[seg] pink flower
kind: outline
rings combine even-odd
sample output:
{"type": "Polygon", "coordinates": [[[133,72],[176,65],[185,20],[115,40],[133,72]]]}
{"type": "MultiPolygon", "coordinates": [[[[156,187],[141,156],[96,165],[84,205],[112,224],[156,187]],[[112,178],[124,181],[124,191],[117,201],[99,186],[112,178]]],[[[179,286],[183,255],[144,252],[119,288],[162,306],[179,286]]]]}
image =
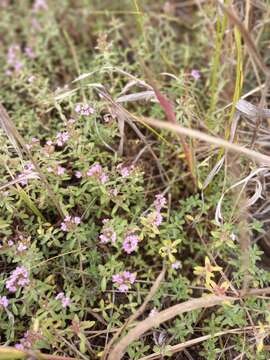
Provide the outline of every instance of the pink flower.
{"type": "Polygon", "coordinates": [[[101,183],[104,184],[109,180],[107,179],[109,179],[107,174],[103,173],[102,172],[99,178],[101,183]]]}
{"type": "Polygon", "coordinates": [[[0,0],[0,6],[4,8],[4,7],[8,7],[9,5],[9,0],[0,0]]]}
{"type": "Polygon", "coordinates": [[[18,253],[19,252],[22,252],[26,250],[27,248],[27,246],[21,242],[20,242],[17,248],[18,253]]]}
{"type": "Polygon", "coordinates": [[[76,216],[76,217],[73,218],[74,223],[77,225],[81,223],[81,218],[76,216]]]}
{"type": "Polygon", "coordinates": [[[96,178],[98,180],[103,184],[107,182],[108,181],[108,177],[106,173],[104,171],[99,163],[95,163],[97,164],[92,165],[87,172],[87,176],[96,178]]]}
{"type": "Polygon", "coordinates": [[[71,305],[71,302],[69,298],[68,297],[64,297],[62,300],[62,304],[63,308],[67,308],[66,307],[71,305]]]}
{"type": "Polygon", "coordinates": [[[102,168],[100,164],[99,163],[95,163],[97,164],[92,165],[88,171],[87,172],[87,176],[92,177],[90,176],[95,176],[97,173],[98,175],[102,172],[102,168]]]}
{"type": "Polygon", "coordinates": [[[163,220],[163,219],[162,215],[158,212],[155,213],[155,218],[153,222],[154,225],[158,227],[160,226],[163,220]]]}
{"type": "Polygon", "coordinates": [[[89,104],[85,104],[80,103],[76,104],[75,108],[75,112],[81,115],[88,116],[94,113],[95,111],[93,107],[92,108],[89,104]]]}
{"type": "Polygon", "coordinates": [[[23,287],[29,284],[30,282],[29,278],[29,274],[26,268],[22,266],[18,266],[11,274],[11,275],[7,281],[6,282],[6,288],[11,292],[17,292],[15,291],[19,288],[17,287],[23,287]]]}
{"type": "Polygon", "coordinates": [[[124,279],[129,281],[132,285],[135,282],[136,278],[136,273],[132,273],[128,271],[124,271],[123,274],[124,279]]]}
{"type": "Polygon", "coordinates": [[[68,230],[68,228],[66,223],[64,222],[62,222],[61,225],[61,230],[65,231],[66,233],[68,230]]]}
{"type": "Polygon", "coordinates": [[[31,139],[31,143],[34,144],[39,144],[39,139],[35,137],[32,137],[31,139]]]}
{"type": "Polygon", "coordinates": [[[56,139],[56,143],[58,146],[62,146],[68,141],[70,137],[68,132],[59,132],[58,134],[57,132],[56,139]]]}
{"type": "Polygon", "coordinates": [[[62,175],[65,173],[65,168],[61,166],[58,166],[57,169],[57,175],[61,176],[62,175]]]}
{"type": "Polygon", "coordinates": [[[118,190],[116,189],[110,189],[108,192],[111,198],[112,197],[116,197],[118,194],[118,190]]]}
{"type": "Polygon", "coordinates": [[[112,276],[112,280],[115,284],[120,292],[126,292],[135,281],[136,279],[136,273],[131,273],[128,271],[124,271],[124,272],[116,274],[112,276]]]}
{"type": "Polygon", "coordinates": [[[8,240],[8,246],[11,247],[14,245],[14,241],[12,240],[8,240]]]}
{"type": "Polygon", "coordinates": [[[14,44],[15,45],[11,45],[8,49],[7,59],[7,63],[12,66],[15,64],[16,60],[19,55],[20,51],[20,47],[18,45],[14,44]]]}
{"type": "Polygon", "coordinates": [[[23,66],[22,62],[18,61],[16,61],[14,65],[14,69],[16,73],[19,73],[21,70],[23,66]]]}
{"type": "Polygon", "coordinates": [[[158,314],[158,311],[155,306],[150,312],[149,315],[149,317],[153,317],[158,314]]]}
{"type": "Polygon", "coordinates": [[[79,179],[80,178],[82,177],[82,173],[80,171],[76,171],[75,173],[75,177],[79,179]]]}
{"type": "Polygon", "coordinates": [[[127,235],[123,243],[123,248],[125,252],[129,254],[136,250],[137,248],[138,243],[139,239],[137,235],[127,235]]]}
{"type": "Polygon", "coordinates": [[[181,268],[181,266],[182,266],[180,261],[174,261],[176,262],[172,263],[172,265],[171,265],[173,269],[175,269],[176,270],[181,268]]]}
{"type": "Polygon", "coordinates": [[[57,300],[61,300],[62,306],[63,308],[67,308],[66,307],[71,305],[71,301],[69,297],[65,297],[64,293],[62,292],[61,292],[54,298],[57,300]]]}
{"type": "Polygon", "coordinates": [[[134,166],[133,165],[129,166],[122,166],[122,164],[119,164],[117,167],[117,169],[123,178],[124,177],[128,177],[134,169],[134,166]]]}
{"type": "Polygon", "coordinates": [[[61,230],[65,232],[68,232],[74,230],[81,222],[81,218],[77,216],[73,217],[72,217],[69,215],[67,215],[64,219],[64,220],[61,224],[61,230]]]}
{"type": "Polygon", "coordinates": [[[154,206],[158,212],[160,212],[162,208],[166,205],[167,202],[165,197],[161,194],[159,194],[155,196],[156,200],[154,202],[154,206]]]}
{"type": "Polygon", "coordinates": [[[2,296],[2,298],[0,295],[0,307],[7,308],[9,303],[9,301],[6,296],[2,296]]]}
{"type": "Polygon", "coordinates": [[[23,64],[20,60],[20,52],[21,54],[20,47],[16,44],[9,46],[7,57],[7,63],[10,67],[11,68],[7,70],[7,75],[12,75],[13,72],[19,73],[23,66],[23,64]]]}
{"type": "Polygon", "coordinates": [[[25,171],[30,171],[34,170],[35,167],[34,167],[33,163],[29,162],[30,163],[26,163],[24,167],[25,171]]]}
{"type": "Polygon", "coordinates": [[[43,30],[42,29],[42,28],[40,24],[36,18],[32,18],[31,21],[32,31],[34,32],[43,30]]]}
{"type": "Polygon", "coordinates": [[[69,126],[73,125],[76,121],[75,119],[71,118],[67,121],[66,125],[70,125],[69,126]]]}
{"type": "Polygon", "coordinates": [[[40,11],[47,10],[48,10],[48,6],[46,0],[35,0],[34,4],[33,5],[33,12],[35,12],[35,13],[40,11]]]}
{"type": "Polygon", "coordinates": [[[34,53],[32,48],[30,47],[25,47],[24,51],[27,56],[31,59],[37,58],[36,57],[35,53],[34,53]]]}
{"type": "Polygon", "coordinates": [[[33,347],[37,341],[42,340],[42,337],[39,332],[28,330],[24,333],[24,335],[22,339],[20,339],[20,343],[15,344],[15,348],[19,349],[20,350],[30,349],[33,348],[33,347]]]}
{"type": "Polygon", "coordinates": [[[112,276],[112,280],[113,282],[118,284],[118,285],[123,283],[123,278],[121,274],[116,274],[112,276]]]}
{"type": "Polygon", "coordinates": [[[196,80],[200,79],[201,75],[199,71],[195,69],[194,68],[191,72],[191,76],[196,80]]]}
{"type": "Polygon", "coordinates": [[[111,227],[105,224],[109,221],[108,219],[104,219],[103,221],[104,227],[103,227],[101,235],[99,235],[100,242],[104,244],[105,243],[109,243],[110,241],[113,245],[116,241],[116,234],[112,227],[111,227]]]}
{"type": "Polygon", "coordinates": [[[122,284],[120,286],[119,284],[118,290],[121,292],[125,292],[129,290],[127,289],[129,289],[127,284],[122,284]]]}
{"type": "Polygon", "coordinates": [[[33,75],[32,75],[27,79],[28,83],[31,83],[37,78],[33,75]]]}

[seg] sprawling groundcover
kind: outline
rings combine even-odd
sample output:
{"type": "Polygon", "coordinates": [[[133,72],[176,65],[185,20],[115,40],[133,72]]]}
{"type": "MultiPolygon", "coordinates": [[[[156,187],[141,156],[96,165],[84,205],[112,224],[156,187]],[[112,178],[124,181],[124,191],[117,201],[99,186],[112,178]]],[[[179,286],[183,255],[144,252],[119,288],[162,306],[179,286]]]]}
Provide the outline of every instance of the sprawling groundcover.
{"type": "Polygon", "coordinates": [[[226,1],[180,0],[163,1],[115,0],[24,0],[20,1],[0,0],[0,251],[0,359],[208,359],[269,359],[270,304],[269,245],[269,115],[267,108],[270,58],[269,1],[231,0],[226,1]]]}

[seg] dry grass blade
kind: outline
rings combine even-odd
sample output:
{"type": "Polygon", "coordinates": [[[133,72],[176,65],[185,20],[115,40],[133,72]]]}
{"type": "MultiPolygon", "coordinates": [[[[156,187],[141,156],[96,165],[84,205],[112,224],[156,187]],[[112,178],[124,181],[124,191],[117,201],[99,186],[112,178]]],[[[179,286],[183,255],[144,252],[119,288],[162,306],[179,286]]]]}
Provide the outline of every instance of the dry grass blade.
{"type": "Polygon", "coordinates": [[[120,340],[118,344],[113,348],[107,360],[120,360],[123,356],[128,346],[146,332],[154,327],[156,327],[180,314],[198,309],[206,308],[211,307],[222,304],[225,301],[235,301],[236,298],[224,296],[209,295],[201,298],[189,300],[180,304],[175,305],[166,309],[160,312],[156,315],[148,318],[138,323],[133,329],[129,331],[127,335],[120,340]]]}
{"type": "Polygon", "coordinates": [[[19,134],[18,134],[17,130],[13,124],[10,120],[8,115],[4,107],[0,103],[0,128],[2,128],[5,134],[6,134],[10,141],[13,146],[20,157],[21,158],[23,158],[20,146],[18,144],[18,138],[19,134]]]}
{"type": "Polygon", "coordinates": [[[154,91],[145,91],[137,93],[136,93],[124,95],[120,97],[119,97],[115,100],[117,103],[128,102],[133,102],[142,100],[147,101],[148,101],[153,98],[155,98],[155,94],[154,91]]]}
{"type": "MultiPolygon", "coordinates": [[[[162,166],[158,158],[147,140],[140,130],[136,125],[133,120],[135,120],[135,118],[119,104],[114,101],[108,93],[104,92],[99,89],[97,89],[97,90],[100,95],[100,97],[105,99],[110,103],[113,110],[120,120],[121,126],[124,126],[125,122],[130,126],[140,139],[147,147],[150,153],[153,157],[157,165],[160,175],[161,178],[165,186],[166,184],[167,186],[166,181],[169,181],[165,171],[162,166]]],[[[124,134],[123,135],[121,138],[123,138],[124,134]]],[[[124,130],[119,130],[122,131],[124,130]]]]}
{"type": "Polygon", "coordinates": [[[18,177],[7,183],[2,185],[0,185],[0,191],[1,191],[16,184],[21,183],[23,181],[25,181],[33,179],[39,179],[38,173],[32,172],[31,173],[23,175],[23,176],[18,177]]]}
{"type": "Polygon", "coordinates": [[[261,57],[253,40],[244,25],[239,19],[238,17],[232,9],[229,9],[223,5],[223,4],[220,0],[216,0],[222,9],[226,14],[234,25],[236,25],[244,39],[247,46],[250,51],[251,55],[256,63],[267,76],[269,76],[270,74],[268,67],[265,64],[261,57]]]}
{"type": "MultiPolygon", "coordinates": [[[[146,67],[147,66],[143,65],[146,74],[149,80],[148,81],[152,87],[159,103],[166,115],[168,121],[173,124],[177,124],[177,120],[175,112],[172,103],[168,100],[166,96],[160,92],[150,72],[146,67]]],[[[195,172],[195,168],[193,162],[193,157],[192,152],[183,135],[179,133],[179,137],[180,143],[182,146],[185,156],[186,162],[192,178],[195,188],[197,184],[195,172]]]]}
{"type": "Polygon", "coordinates": [[[270,166],[270,157],[259,152],[252,150],[246,148],[236,144],[232,143],[221,138],[212,136],[204,133],[198,130],[187,128],[177,124],[173,124],[158,120],[150,118],[140,118],[133,116],[135,120],[144,124],[145,124],[162,129],[166,129],[179,134],[182,134],[189,137],[198,139],[217,146],[217,147],[226,149],[230,151],[245,155],[246,156],[262,164],[270,166]]]}
{"type": "MultiPolygon", "coordinates": [[[[169,347],[170,353],[175,353],[180,352],[188,347],[190,347],[197,344],[212,338],[216,337],[220,337],[224,335],[233,334],[238,334],[242,332],[245,332],[249,330],[253,330],[253,327],[249,326],[250,327],[232,329],[220,332],[215,333],[210,335],[206,335],[193,339],[187,341],[170,347],[170,349],[169,347]]],[[[161,354],[159,353],[154,353],[139,359],[140,360],[150,360],[159,359],[161,354]]]]}
{"type": "Polygon", "coordinates": [[[117,339],[121,334],[127,327],[130,324],[134,321],[140,316],[142,315],[145,310],[147,305],[152,298],[153,298],[165,276],[166,271],[166,267],[164,265],[163,268],[161,272],[155,281],[151,288],[149,293],[146,297],[143,303],[135,313],[128,318],[124,325],[115,333],[113,337],[108,344],[104,351],[102,358],[103,359],[105,360],[111,348],[117,339]]]}
{"type": "MultiPolygon", "coordinates": [[[[248,182],[255,176],[260,173],[264,173],[268,171],[268,169],[263,167],[261,168],[259,168],[253,171],[247,176],[243,179],[234,184],[225,191],[221,196],[219,200],[217,205],[215,217],[215,222],[216,220],[217,224],[221,225],[221,222],[223,219],[221,212],[221,207],[224,196],[231,190],[240,185],[243,184],[243,188],[247,186],[248,182]]],[[[243,207],[247,207],[248,201],[247,204],[243,205],[243,207]]]]}
{"type": "Polygon", "coordinates": [[[261,109],[258,107],[243,99],[240,99],[237,103],[236,105],[236,109],[241,113],[247,117],[252,120],[256,119],[259,117],[266,118],[266,119],[270,117],[270,110],[268,109],[261,109]]]}

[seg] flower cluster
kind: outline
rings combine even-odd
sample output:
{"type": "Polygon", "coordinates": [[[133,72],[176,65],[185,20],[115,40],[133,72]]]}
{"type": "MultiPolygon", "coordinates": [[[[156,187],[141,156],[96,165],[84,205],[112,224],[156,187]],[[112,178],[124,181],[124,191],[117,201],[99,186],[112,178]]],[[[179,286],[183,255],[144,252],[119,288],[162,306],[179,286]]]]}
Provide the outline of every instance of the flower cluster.
{"type": "MultiPolygon", "coordinates": [[[[19,234],[16,238],[16,248],[18,253],[20,253],[24,252],[28,248],[31,238],[31,237],[26,238],[21,234],[19,234]]],[[[13,247],[14,243],[12,240],[10,240],[13,247]]]]}
{"type": "Polygon", "coordinates": [[[125,252],[129,254],[136,250],[139,241],[139,237],[138,236],[133,234],[130,234],[126,236],[123,243],[123,248],[125,252]]]}
{"type": "Polygon", "coordinates": [[[93,107],[92,108],[89,104],[85,104],[79,103],[77,104],[76,104],[75,108],[75,112],[79,114],[84,116],[88,116],[94,113],[95,111],[93,107]]]}
{"type": "Polygon", "coordinates": [[[121,164],[120,163],[117,167],[117,169],[123,178],[124,177],[128,177],[134,169],[134,165],[128,166],[124,166],[121,164]]]}
{"type": "Polygon", "coordinates": [[[9,47],[7,57],[7,63],[9,67],[9,68],[6,72],[7,75],[12,75],[15,71],[15,73],[19,73],[21,70],[23,66],[23,64],[20,59],[20,55],[21,53],[20,48],[18,45],[14,44],[9,47]]]}
{"type": "Polygon", "coordinates": [[[70,120],[69,118],[67,122],[65,122],[65,124],[67,127],[71,127],[75,124],[76,120],[72,118],[70,118],[70,120]]]}
{"type": "Polygon", "coordinates": [[[61,224],[61,230],[68,232],[74,230],[78,224],[79,225],[81,222],[81,218],[76,216],[74,217],[67,215],[64,219],[64,220],[61,224]]]}
{"type": "Polygon", "coordinates": [[[35,137],[32,137],[30,143],[26,144],[27,149],[29,150],[31,149],[36,145],[40,143],[39,139],[35,137]]]}
{"type": "Polygon", "coordinates": [[[56,143],[58,146],[62,146],[69,140],[70,136],[68,132],[59,132],[58,134],[57,132],[56,139],[56,143]]]}
{"type": "Polygon", "coordinates": [[[55,148],[52,140],[50,139],[49,138],[46,142],[46,143],[43,149],[45,155],[48,156],[49,156],[54,153],[55,148]]]}
{"type": "Polygon", "coordinates": [[[161,194],[159,194],[155,196],[155,199],[154,204],[153,204],[156,210],[156,211],[160,212],[162,208],[164,208],[167,203],[166,198],[161,194]]]}
{"type": "Polygon", "coordinates": [[[158,228],[161,224],[163,220],[163,217],[161,213],[162,208],[164,208],[167,202],[165,197],[161,194],[157,194],[159,195],[156,195],[155,200],[153,204],[154,210],[147,215],[146,217],[142,217],[141,221],[144,226],[149,229],[152,233],[153,234],[149,236],[155,236],[159,232],[158,228]]]}
{"type": "Polygon", "coordinates": [[[33,59],[37,58],[36,57],[36,54],[34,53],[32,48],[28,46],[24,48],[24,52],[28,58],[33,59]]]}
{"type": "Polygon", "coordinates": [[[16,292],[19,287],[23,287],[28,285],[30,282],[29,277],[29,273],[26,268],[22,266],[18,266],[11,274],[11,275],[7,281],[6,282],[6,288],[11,292],[16,292]]]}
{"type": "Polygon", "coordinates": [[[25,243],[21,242],[20,241],[17,247],[17,251],[20,253],[26,250],[27,250],[27,245],[25,243]]]}
{"type": "Polygon", "coordinates": [[[59,165],[55,168],[50,167],[52,166],[47,167],[47,171],[50,173],[54,173],[59,176],[61,176],[65,174],[66,169],[63,167],[59,165]]]}
{"type": "Polygon", "coordinates": [[[39,175],[33,170],[35,169],[34,165],[30,162],[24,165],[24,169],[22,173],[21,174],[20,173],[18,177],[20,180],[20,184],[24,186],[25,185],[27,185],[29,179],[32,179],[39,178],[39,175]]]}
{"type": "Polygon", "coordinates": [[[48,10],[48,6],[46,0],[35,0],[34,4],[33,5],[33,12],[37,13],[38,12],[48,10]]]}
{"type": "Polygon", "coordinates": [[[87,176],[96,178],[99,181],[103,184],[107,182],[108,180],[108,176],[104,171],[102,167],[99,163],[95,163],[97,164],[92,165],[87,172],[87,176]]]}
{"type": "Polygon", "coordinates": [[[149,215],[148,215],[146,219],[147,219],[147,223],[153,227],[153,226],[158,227],[160,226],[163,220],[163,217],[160,212],[156,211],[151,212],[149,215]]]}
{"type": "Polygon", "coordinates": [[[27,331],[26,331],[22,339],[20,339],[20,343],[15,344],[15,348],[19,350],[31,349],[37,341],[42,340],[42,338],[41,334],[35,331],[31,331],[29,330],[27,331]]]}
{"type": "Polygon", "coordinates": [[[0,295],[0,309],[3,308],[7,308],[9,304],[9,302],[6,296],[2,296],[2,298],[0,295]]]}
{"type": "Polygon", "coordinates": [[[62,307],[65,308],[68,306],[70,306],[71,302],[69,297],[65,297],[64,293],[62,292],[61,292],[54,298],[57,300],[61,300],[62,307]]]}
{"type": "Polygon", "coordinates": [[[109,219],[104,219],[103,222],[104,225],[101,233],[99,236],[100,242],[104,244],[104,243],[108,243],[110,242],[113,244],[115,244],[116,240],[116,234],[112,227],[108,226],[109,219]]]}
{"type": "Polygon", "coordinates": [[[127,292],[130,287],[130,285],[134,283],[136,279],[136,273],[132,273],[128,271],[124,271],[124,272],[113,275],[112,280],[115,284],[120,292],[127,292]]]}

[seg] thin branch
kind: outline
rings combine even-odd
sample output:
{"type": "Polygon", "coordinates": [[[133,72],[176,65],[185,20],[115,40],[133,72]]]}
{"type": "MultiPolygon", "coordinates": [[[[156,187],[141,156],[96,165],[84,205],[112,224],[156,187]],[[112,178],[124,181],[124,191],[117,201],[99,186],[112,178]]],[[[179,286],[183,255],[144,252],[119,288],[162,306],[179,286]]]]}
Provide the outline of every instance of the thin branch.
{"type": "Polygon", "coordinates": [[[128,346],[146,332],[151,329],[158,326],[163,323],[173,318],[178,315],[198,309],[205,308],[214,307],[212,306],[220,305],[226,301],[230,301],[229,302],[237,300],[237,298],[224,296],[209,295],[196,299],[192,299],[182,303],[175,305],[164,310],[160,312],[156,315],[152,317],[149,317],[142,321],[137,324],[133,329],[129,331],[127,335],[122,338],[119,342],[112,350],[109,355],[108,360],[121,360],[128,346]]]}

